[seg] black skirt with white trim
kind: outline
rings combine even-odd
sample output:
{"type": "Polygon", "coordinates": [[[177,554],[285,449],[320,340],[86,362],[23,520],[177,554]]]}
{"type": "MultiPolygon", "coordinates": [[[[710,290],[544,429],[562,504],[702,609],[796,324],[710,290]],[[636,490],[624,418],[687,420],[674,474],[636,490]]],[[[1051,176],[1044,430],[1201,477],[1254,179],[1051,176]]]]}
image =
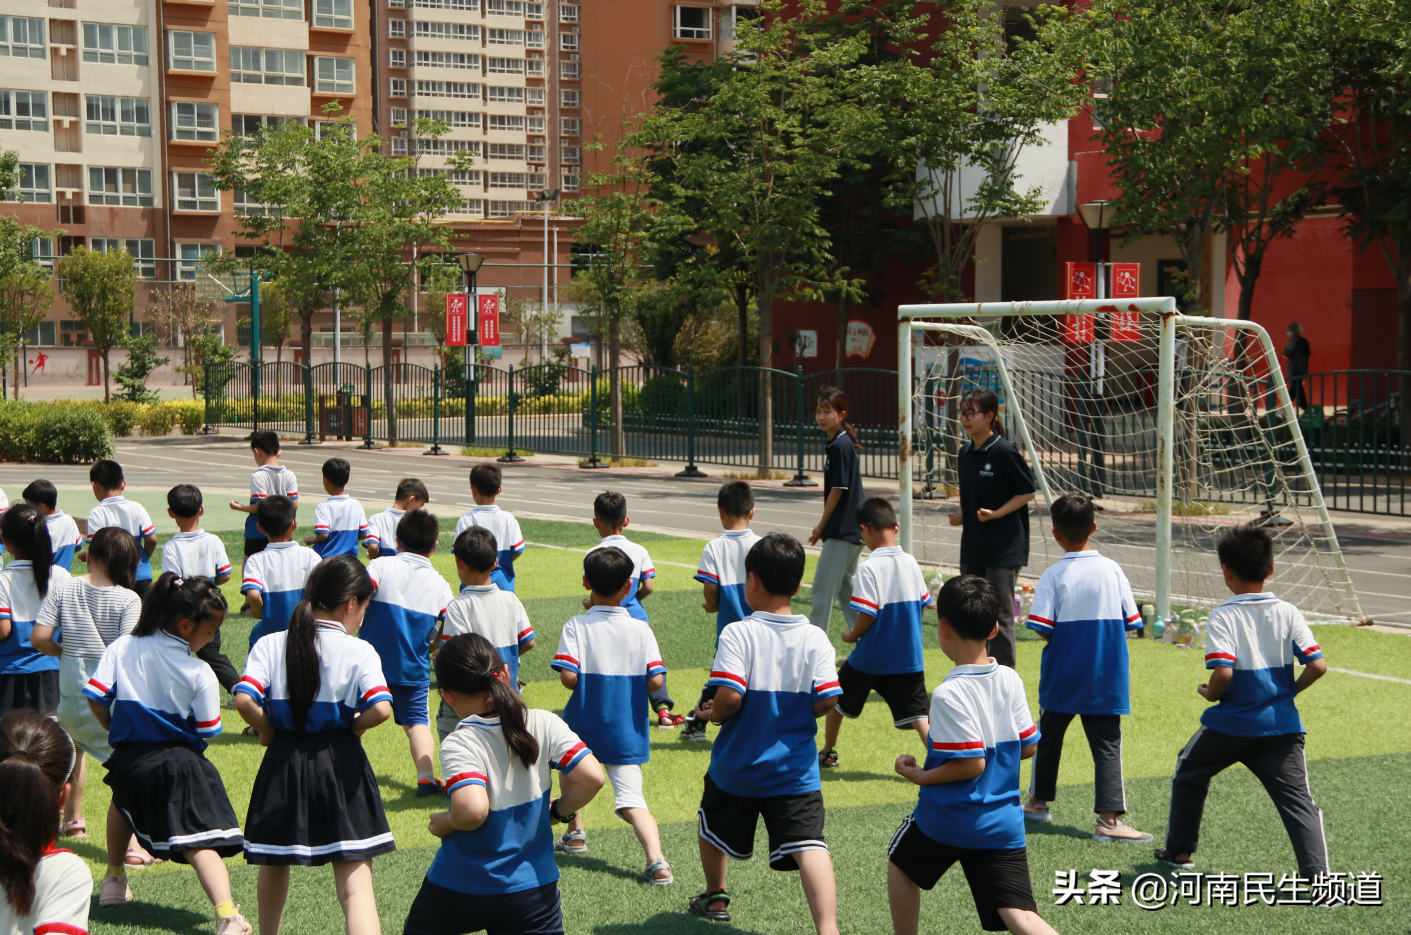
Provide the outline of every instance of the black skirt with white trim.
{"type": "Polygon", "coordinates": [[[364,860],[396,850],[383,807],[376,779],[359,738],[347,729],[307,734],[277,733],[265,754],[253,786],[247,818],[244,850],[247,861],[255,864],[317,866],[334,862],[364,860]]]}
{"type": "Polygon", "coordinates": [[[167,743],[125,743],[115,746],[113,754],[104,765],[108,771],[103,781],[112,788],[113,802],[131,826],[143,846],[155,856],[186,864],[186,850],[213,849],[222,857],[236,856],[244,849],[241,830],[218,771],[194,745],[167,743]]]}

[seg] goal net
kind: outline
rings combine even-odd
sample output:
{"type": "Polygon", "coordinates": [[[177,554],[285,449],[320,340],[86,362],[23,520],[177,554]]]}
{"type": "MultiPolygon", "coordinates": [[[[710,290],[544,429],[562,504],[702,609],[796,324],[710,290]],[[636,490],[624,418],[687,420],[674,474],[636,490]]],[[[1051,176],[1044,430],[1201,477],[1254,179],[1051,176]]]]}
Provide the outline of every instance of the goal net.
{"type": "Polygon", "coordinates": [[[903,537],[923,564],[955,567],[959,558],[960,527],[951,527],[948,514],[959,510],[955,456],[968,440],[958,422],[958,402],[968,390],[984,386],[997,394],[1006,435],[1025,453],[1040,491],[1031,511],[1028,575],[1036,577],[1063,554],[1051,536],[1046,505],[1069,491],[1092,495],[1101,509],[1094,546],[1122,565],[1140,602],[1152,602],[1162,617],[1189,608],[1203,614],[1228,596],[1214,548],[1221,531],[1233,524],[1259,523],[1273,534],[1276,552],[1271,589],[1300,608],[1309,619],[1348,622],[1362,617],[1269,336],[1255,323],[1178,315],[1173,299],[1113,300],[914,306],[900,308],[901,395],[899,402],[903,537]]]}

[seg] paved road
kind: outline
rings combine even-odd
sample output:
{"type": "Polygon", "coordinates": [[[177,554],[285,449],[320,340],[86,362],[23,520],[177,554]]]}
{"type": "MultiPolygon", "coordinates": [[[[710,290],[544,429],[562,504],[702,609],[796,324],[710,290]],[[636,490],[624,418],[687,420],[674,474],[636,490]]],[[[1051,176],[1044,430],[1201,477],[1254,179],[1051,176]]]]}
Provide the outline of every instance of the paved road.
{"type": "MultiPolygon", "coordinates": [[[[655,530],[702,537],[714,535],[719,529],[714,503],[720,478],[690,480],[610,470],[585,471],[570,465],[507,465],[507,484],[499,503],[517,514],[548,519],[588,521],[593,496],[607,486],[627,494],[633,524],[655,530]]],[[[134,498],[142,500],[165,531],[164,491],[178,482],[196,483],[206,494],[208,528],[235,528],[244,516],[224,508],[224,501],[248,497],[248,479],[254,465],[247,445],[230,435],[180,440],[120,440],[117,447],[134,498]]],[[[425,457],[410,451],[366,451],[290,444],[282,461],[298,474],[305,499],[319,499],[321,462],[337,453],[353,463],[351,492],[372,512],[390,504],[396,481],[407,475],[420,477],[429,487],[435,512],[457,513],[472,506],[467,479],[472,459],[425,457]]],[[[1334,516],[1365,614],[1383,622],[1411,623],[1411,519],[1371,517],[1343,513],[1334,516]]],[[[821,490],[762,485],[756,487],[756,530],[780,529],[804,539],[817,521],[821,508],[821,490]]],[[[64,490],[83,492],[76,498],[61,493],[61,506],[82,517],[91,504],[86,467],[3,464],[0,468],[0,486],[15,502],[25,483],[42,475],[64,490]]],[[[936,515],[929,521],[940,533],[928,560],[953,563],[957,539],[936,515]]],[[[939,513],[950,509],[949,504],[917,502],[918,512],[939,513]]],[[[878,482],[878,493],[892,493],[891,483],[878,482]]]]}

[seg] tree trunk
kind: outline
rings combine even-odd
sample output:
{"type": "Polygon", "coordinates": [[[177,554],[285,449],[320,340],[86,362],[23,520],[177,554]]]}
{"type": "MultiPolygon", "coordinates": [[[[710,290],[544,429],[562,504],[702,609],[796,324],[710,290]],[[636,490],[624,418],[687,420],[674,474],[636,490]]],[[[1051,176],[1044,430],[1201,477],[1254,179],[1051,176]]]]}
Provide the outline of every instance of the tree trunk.
{"type": "MultiPolygon", "coordinates": [[[[306,309],[302,307],[299,309],[301,333],[300,339],[303,358],[306,365],[312,367],[312,319],[315,309],[311,308],[306,309]]],[[[339,336],[335,334],[334,338],[335,342],[339,340],[339,336]]],[[[339,380],[339,375],[335,374],[335,381],[339,380]]]]}
{"type": "Polygon", "coordinates": [[[759,476],[763,479],[769,478],[772,467],[773,453],[772,399],[772,375],[771,370],[773,349],[772,320],[772,284],[767,288],[763,281],[756,294],[759,317],[759,476]]]}
{"type": "Polygon", "coordinates": [[[845,349],[848,315],[849,298],[845,292],[839,295],[839,304],[836,328],[835,369],[841,370],[845,364],[845,349]]]}
{"type": "Polygon", "coordinates": [[[1263,250],[1246,255],[1244,275],[1239,277],[1240,287],[1237,315],[1239,320],[1247,321],[1251,320],[1252,306],[1256,284],[1262,270],[1263,250]]]}
{"type": "Polygon", "coordinates": [[[109,356],[110,348],[104,347],[101,351],[101,356],[103,365],[104,385],[104,401],[106,405],[111,403],[109,378],[110,378],[109,356]]]}
{"type": "Polygon", "coordinates": [[[735,294],[738,327],[736,384],[737,390],[737,418],[744,419],[747,412],[745,379],[743,369],[747,360],[748,328],[748,286],[745,282],[736,283],[735,294]]]}
{"type": "Polygon", "coordinates": [[[625,456],[625,427],[623,423],[623,404],[620,367],[620,323],[618,315],[612,315],[609,320],[608,340],[610,389],[611,455],[614,460],[625,456]]]}
{"type": "Polygon", "coordinates": [[[393,362],[392,358],[393,322],[390,314],[383,314],[382,319],[382,359],[384,390],[384,397],[388,442],[388,447],[396,447],[398,437],[396,403],[393,386],[393,362]]]}
{"type": "Polygon", "coordinates": [[[1189,310],[1186,314],[1196,316],[1207,314],[1212,306],[1203,290],[1204,268],[1204,247],[1208,229],[1202,226],[1194,227],[1188,228],[1187,251],[1187,268],[1194,297],[1191,301],[1189,310]]]}

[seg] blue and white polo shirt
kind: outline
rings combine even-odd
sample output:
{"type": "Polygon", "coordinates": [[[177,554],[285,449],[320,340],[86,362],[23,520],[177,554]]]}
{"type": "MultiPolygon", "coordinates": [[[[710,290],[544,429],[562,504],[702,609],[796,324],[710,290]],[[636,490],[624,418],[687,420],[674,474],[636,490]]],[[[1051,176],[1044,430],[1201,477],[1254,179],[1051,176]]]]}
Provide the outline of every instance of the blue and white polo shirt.
{"type": "Polygon", "coordinates": [[[618,534],[602,538],[599,544],[588,550],[590,552],[599,548],[614,546],[620,549],[633,561],[632,582],[627,597],[621,605],[634,617],[644,622],[648,622],[648,617],[637,596],[643,581],[656,575],[652,560],[643,546],[632,542],[622,535],[618,534]]]}
{"type": "Polygon", "coordinates": [[[364,540],[365,545],[377,545],[379,549],[379,557],[388,557],[397,554],[397,544],[396,529],[398,524],[405,515],[406,511],[394,508],[389,508],[368,518],[368,527],[364,540]]]}
{"type": "Polygon", "coordinates": [[[163,572],[170,571],[182,576],[206,576],[213,580],[232,571],[233,566],[228,558],[223,542],[219,537],[204,530],[197,529],[193,531],[178,533],[162,545],[161,565],[163,572]]]}
{"type": "Polygon", "coordinates": [[[930,594],[916,560],[898,545],[874,550],[855,575],[850,606],[860,613],[874,617],[874,622],[857,641],[848,661],[853,668],[869,674],[890,674],[924,672],[922,649],[923,609],[930,603],[930,594]]]}
{"type": "Polygon", "coordinates": [[[577,673],[578,682],[564,709],[564,720],[594,750],[601,763],[616,765],[646,763],[649,758],[650,745],[646,715],[649,708],[648,678],[667,672],[652,629],[620,607],[594,606],[587,612],[565,622],[551,667],[577,673]]]}
{"type": "Polygon", "coordinates": [[[72,517],[59,510],[45,516],[53,552],[53,564],[61,567],[68,571],[72,571],[72,562],[76,551],[83,542],[83,537],[72,517]]]}
{"type": "Polygon", "coordinates": [[[465,512],[457,521],[454,536],[458,537],[463,531],[473,526],[480,526],[490,531],[495,539],[497,550],[497,566],[491,573],[491,582],[506,590],[513,591],[515,575],[513,561],[524,552],[526,547],[525,541],[516,518],[496,505],[479,505],[465,512]]]}
{"type": "Polygon", "coordinates": [[[203,661],[192,655],[187,642],[163,630],[146,637],[121,636],[106,649],[82,692],[85,697],[110,709],[109,744],[171,742],[206,747],[206,740],[221,733],[220,688],[212,669],[203,661]]]}
{"type": "Polygon", "coordinates": [[[1042,710],[1076,714],[1130,715],[1127,631],[1141,628],[1140,612],[1127,578],[1118,563],[1094,550],[1069,552],[1043,573],[1035,589],[1026,626],[1051,638],[1043,652],[1039,685],[1039,703],[1042,710]]]}
{"type": "Polygon", "coordinates": [[[328,538],[322,542],[315,543],[313,548],[322,557],[345,554],[357,557],[359,545],[368,535],[369,525],[362,504],[346,494],[331,496],[315,507],[314,535],[326,534],[328,538]]]}
{"type": "MultiPolygon", "coordinates": [[[[320,675],[319,689],[305,720],[304,729],[310,733],[348,729],[356,716],[379,702],[392,700],[376,652],[365,642],[349,635],[341,624],[333,621],[318,621],[316,635],[320,675]]],[[[298,732],[289,702],[286,657],[288,630],[263,637],[249,652],[244,674],[233,690],[248,695],[262,705],[274,729],[284,732],[298,732]]]]}
{"type": "Polygon", "coordinates": [[[90,511],[87,521],[85,544],[91,544],[93,536],[100,528],[115,526],[124,529],[134,536],[138,546],[139,560],[135,576],[135,581],[152,580],[152,572],[150,559],[143,546],[143,539],[156,537],[155,526],[144,507],[121,496],[105,498],[90,511]]]}
{"type": "Polygon", "coordinates": [[[246,558],[242,577],[241,592],[260,591],[263,602],[262,618],[250,633],[250,646],[254,645],[263,636],[287,630],[293,609],[303,599],[306,582],[313,569],[321,559],[315,551],[291,541],[269,543],[264,550],[246,558]]]}
{"type": "MultiPolygon", "coordinates": [[[[250,484],[250,503],[257,505],[261,500],[274,495],[284,495],[298,504],[297,482],[294,473],[281,465],[262,465],[252,473],[250,484]]],[[[247,539],[268,538],[258,528],[256,515],[252,513],[247,516],[244,534],[247,539]]]]}
{"type": "Polygon", "coordinates": [[[974,779],[921,786],[913,820],[928,837],[951,846],[972,849],[1012,849],[1025,847],[1024,821],[1019,790],[1019,767],[1023,748],[1037,743],[1041,736],[1029,712],[1023,681],[1014,670],[991,661],[985,665],[956,665],[933,692],[930,710],[929,750],[923,768],[932,770],[957,757],[984,757],[986,769],[974,779]]]}
{"type": "Polygon", "coordinates": [[[449,602],[441,629],[441,640],[445,641],[464,633],[478,633],[487,639],[496,649],[502,661],[509,666],[512,687],[517,687],[521,651],[524,646],[535,638],[535,632],[523,605],[513,592],[501,589],[492,583],[481,586],[465,586],[459,595],[449,602]]]}
{"type": "Polygon", "coordinates": [[[1236,736],[1270,736],[1305,731],[1295,704],[1294,660],[1303,665],[1324,656],[1299,609],[1270,592],[1233,595],[1216,607],[1210,615],[1207,636],[1206,668],[1232,667],[1232,679],[1218,702],[1203,713],[1200,720],[1207,728],[1236,736]]]}
{"type": "Polygon", "coordinates": [[[368,566],[368,571],[377,589],[367,611],[360,634],[378,652],[388,684],[423,686],[430,683],[429,648],[452,597],[449,586],[426,557],[412,552],[403,552],[391,557],[374,559],[368,566]]]}
{"type": "Polygon", "coordinates": [[[449,796],[472,784],[486,788],[490,811],[483,825],[472,831],[456,831],[444,838],[427,873],[427,879],[442,887],[471,895],[500,895],[538,888],[557,881],[560,875],[554,855],[554,839],[549,812],[552,768],[567,775],[591,753],[587,745],[556,715],[536,708],[526,711],[526,727],[539,743],[540,756],[533,767],[528,768],[508,747],[497,717],[472,716],[464,719],[440,746],[441,773],[449,796]]]}
{"type": "MultiPolygon", "coordinates": [[[[32,561],[15,559],[0,570],[0,620],[8,620],[11,626],[9,635],[0,641],[0,676],[25,675],[45,671],[58,671],[61,659],[41,654],[32,647],[31,637],[44,598],[39,595],[34,579],[32,561]]],[[[70,577],[68,571],[61,567],[50,569],[49,586],[53,587],[56,581],[70,577]]]]}
{"type": "Polygon", "coordinates": [[[744,695],[740,710],[724,723],[712,748],[709,775],[719,788],[732,794],[749,797],[764,797],[812,792],[821,788],[815,737],[817,728],[812,704],[842,694],[834,664],[834,650],[826,634],[804,616],[758,612],[727,626],[720,634],[708,685],[734,689],[744,695]]]}
{"type": "Polygon", "coordinates": [[[761,538],[749,529],[724,531],[720,536],[706,544],[694,579],[706,584],[714,584],[719,587],[718,606],[716,618],[717,636],[729,624],[745,618],[751,613],[744,596],[746,575],[745,560],[750,548],[761,538]]]}

